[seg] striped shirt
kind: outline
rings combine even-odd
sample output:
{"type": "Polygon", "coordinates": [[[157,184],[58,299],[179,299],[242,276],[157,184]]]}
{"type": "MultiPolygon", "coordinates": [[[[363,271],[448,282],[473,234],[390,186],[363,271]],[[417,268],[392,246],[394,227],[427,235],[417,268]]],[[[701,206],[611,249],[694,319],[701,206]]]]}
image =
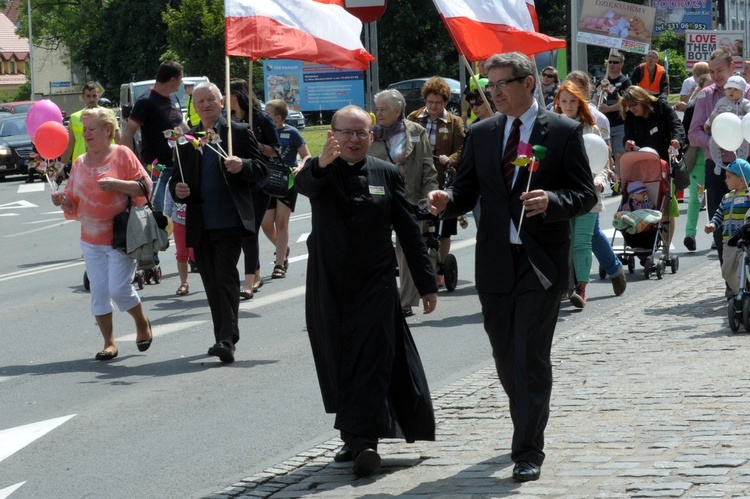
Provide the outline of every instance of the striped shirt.
{"type": "Polygon", "coordinates": [[[722,232],[723,240],[725,241],[732,237],[734,233],[737,229],[741,228],[745,221],[745,218],[750,208],[749,190],[742,190],[740,191],[731,191],[723,196],[720,204],[712,218],[710,223],[716,227],[722,227],[722,232]]]}

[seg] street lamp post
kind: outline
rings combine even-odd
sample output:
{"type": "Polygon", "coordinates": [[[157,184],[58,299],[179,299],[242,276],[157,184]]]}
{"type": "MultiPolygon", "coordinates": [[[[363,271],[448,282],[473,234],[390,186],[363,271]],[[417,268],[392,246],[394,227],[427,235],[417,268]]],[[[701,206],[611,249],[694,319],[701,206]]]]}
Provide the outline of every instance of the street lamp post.
{"type": "Polygon", "coordinates": [[[32,25],[31,6],[31,0],[28,0],[27,3],[28,13],[29,35],[29,64],[30,86],[30,100],[35,100],[34,81],[33,49],[32,25]]]}

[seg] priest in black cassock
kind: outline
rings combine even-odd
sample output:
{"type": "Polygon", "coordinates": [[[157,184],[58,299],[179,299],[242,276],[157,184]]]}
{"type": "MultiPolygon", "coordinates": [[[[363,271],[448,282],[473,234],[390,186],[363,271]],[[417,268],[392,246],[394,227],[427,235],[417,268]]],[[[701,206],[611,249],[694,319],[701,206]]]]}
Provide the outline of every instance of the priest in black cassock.
{"type": "Polygon", "coordinates": [[[391,237],[392,227],[401,240],[412,277],[422,297],[425,314],[432,313],[437,303],[436,278],[412,207],[407,200],[403,181],[396,166],[367,155],[372,138],[370,116],[358,106],[347,106],[335,113],[322,154],[308,161],[294,181],[300,193],[310,198],[312,210],[312,232],[307,241],[309,256],[307,274],[306,321],[326,413],[336,413],[335,425],[345,443],[335,461],[354,461],[353,473],[357,476],[369,476],[381,466],[376,444],[379,438],[403,437],[407,441],[434,440],[435,428],[434,413],[423,367],[401,309],[396,282],[396,259],[391,237]]]}

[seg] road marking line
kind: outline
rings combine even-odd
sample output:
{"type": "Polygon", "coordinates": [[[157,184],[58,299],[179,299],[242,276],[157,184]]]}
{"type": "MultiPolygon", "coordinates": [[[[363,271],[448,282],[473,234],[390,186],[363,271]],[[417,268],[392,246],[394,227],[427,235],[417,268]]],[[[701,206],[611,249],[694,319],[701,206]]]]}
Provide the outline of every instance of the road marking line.
{"type": "Polygon", "coordinates": [[[52,222],[59,221],[59,219],[47,219],[45,220],[37,220],[29,222],[24,222],[25,225],[38,224],[43,223],[47,223],[52,222]]]}
{"type": "Polygon", "coordinates": [[[66,220],[49,226],[36,229],[33,229],[25,232],[5,235],[4,237],[12,237],[24,235],[44,230],[46,230],[49,228],[60,226],[73,222],[75,220],[66,220]]]}
{"type": "Polygon", "coordinates": [[[4,217],[13,216],[17,216],[20,214],[16,213],[2,213],[4,214],[0,214],[0,217],[6,216],[4,217]]]}
{"type": "Polygon", "coordinates": [[[19,488],[27,482],[25,481],[24,481],[17,484],[11,486],[4,489],[0,490],[0,499],[5,499],[9,497],[9,496],[19,488]]]}
{"type": "Polygon", "coordinates": [[[9,209],[30,208],[37,208],[38,206],[34,204],[24,200],[20,200],[15,202],[7,203],[0,205],[0,209],[9,209]]]}
{"type": "Polygon", "coordinates": [[[20,194],[34,192],[41,192],[45,190],[45,185],[44,181],[39,183],[25,184],[20,184],[17,192],[20,194]]]}
{"type": "Polygon", "coordinates": [[[309,232],[305,233],[302,233],[297,240],[296,243],[299,243],[306,242],[310,234],[309,232]]]}
{"type": "Polygon", "coordinates": [[[0,276],[0,282],[1,282],[21,277],[24,277],[50,271],[73,267],[83,265],[86,263],[82,260],[75,262],[42,266],[31,269],[24,270],[6,274],[0,276]]]}
{"type": "Polygon", "coordinates": [[[0,462],[7,458],[44,435],[61,425],[76,415],[76,414],[71,415],[16,427],[0,431],[0,462]]]}
{"type": "MultiPolygon", "coordinates": [[[[172,323],[156,326],[157,325],[152,326],[152,333],[154,337],[161,336],[165,336],[165,335],[210,323],[208,320],[201,320],[199,321],[188,321],[172,323]]],[[[136,337],[136,333],[132,333],[124,336],[118,337],[118,341],[135,341],[136,337]]]]}

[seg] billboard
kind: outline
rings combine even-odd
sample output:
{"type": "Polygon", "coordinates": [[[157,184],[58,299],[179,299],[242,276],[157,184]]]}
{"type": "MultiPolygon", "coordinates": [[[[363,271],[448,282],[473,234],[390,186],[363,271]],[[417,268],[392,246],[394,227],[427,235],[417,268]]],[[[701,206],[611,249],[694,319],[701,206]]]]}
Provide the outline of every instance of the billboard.
{"type": "Polygon", "coordinates": [[[657,35],[669,29],[676,33],[682,34],[687,30],[710,30],[712,27],[712,18],[711,14],[712,6],[712,2],[708,0],[652,0],[652,5],[656,10],[656,14],[653,29],[653,34],[657,35]]]}
{"type": "Polygon", "coordinates": [[[264,62],[265,100],[280,99],[286,101],[290,108],[302,111],[336,110],[344,106],[352,104],[364,107],[365,99],[364,90],[365,72],[357,70],[342,70],[315,63],[310,63],[296,60],[268,59],[264,62]]]}
{"type": "Polygon", "coordinates": [[[577,42],[617,49],[642,54],[648,53],[650,46],[656,8],[612,0],[584,0],[578,28],[577,42]]]}
{"type": "Polygon", "coordinates": [[[696,62],[704,61],[707,62],[711,53],[718,48],[723,48],[729,51],[733,57],[733,68],[736,70],[741,70],[743,65],[743,39],[744,35],[742,31],[699,31],[687,30],[685,33],[685,57],[687,69],[692,69],[696,62]]]}

